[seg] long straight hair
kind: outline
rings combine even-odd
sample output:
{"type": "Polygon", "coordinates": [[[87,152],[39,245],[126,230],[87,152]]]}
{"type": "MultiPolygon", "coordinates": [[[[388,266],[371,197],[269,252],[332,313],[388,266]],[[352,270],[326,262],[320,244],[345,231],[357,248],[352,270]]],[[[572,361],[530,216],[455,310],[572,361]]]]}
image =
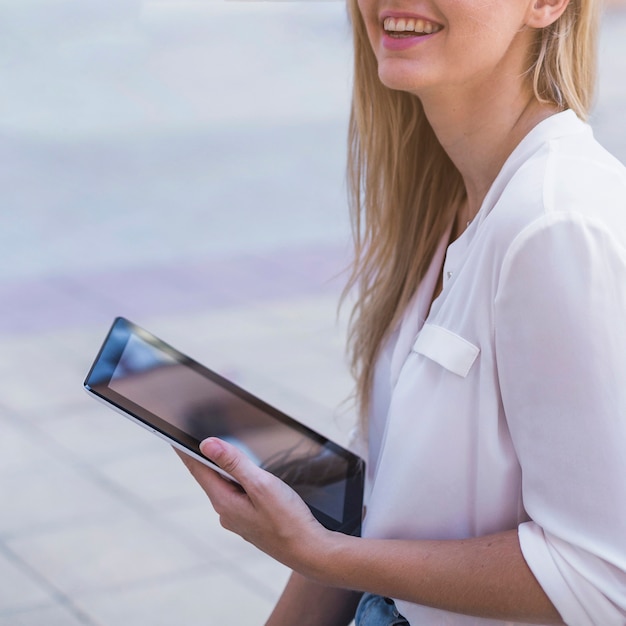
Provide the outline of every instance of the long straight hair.
{"type": "MultiPolygon", "coordinates": [[[[355,254],[351,274],[343,296],[357,292],[349,324],[348,348],[355,385],[356,402],[363,426],[366,420],[376,358],[389,332],[398,322],[429,266],[439,243],[465,194],[462,178],[437,139],[416,96],[384,87],[378,77],[377,63],[356,0],[347,0],[353,29],[354,55],[354,81],[348,140],[347,180],[355,254]]],[[[529,62],[528,76],[538,100],[565,109],[570,108],[585,120],[593,98],[596,60],[597,0],[571,0],[563,15],[553,25],[538,31],[529,62]]]]}

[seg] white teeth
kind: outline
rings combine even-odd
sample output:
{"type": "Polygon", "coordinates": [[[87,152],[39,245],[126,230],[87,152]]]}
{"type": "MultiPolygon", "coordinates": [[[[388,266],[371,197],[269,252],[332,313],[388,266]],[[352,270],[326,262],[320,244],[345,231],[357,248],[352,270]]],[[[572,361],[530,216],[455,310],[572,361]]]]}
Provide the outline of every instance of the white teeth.
{"type": "Polygon", "coordinates": [[[412,32],[430,34],[439,31],[442,27],[439,25],[422,19],[408,18],[400,18],[386,17],[383,23],[384,29],[389,32],[412,32]]]}

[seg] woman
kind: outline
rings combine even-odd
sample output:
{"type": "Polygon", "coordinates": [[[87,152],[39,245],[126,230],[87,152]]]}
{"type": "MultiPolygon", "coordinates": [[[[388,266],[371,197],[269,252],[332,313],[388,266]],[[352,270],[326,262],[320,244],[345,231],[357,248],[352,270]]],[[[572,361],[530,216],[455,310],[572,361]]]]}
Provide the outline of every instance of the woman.
{"type": "Polygon", "coordinates": [[[221,515],[222,523],[295,571],[268,624],[348,625],[357,607],[357,625],[541,623],[614,625],[626,623],[626,213],[626,174],[623,167],[596,144],[584,120],[592,93],[597,0],[350,0],[355,42],[355,76],[349,164],[357,257],[350,286],[359,288],[350,336],[364,436],[368,443],[368,503],[362,539],[330,533],[318,525],[299,498],[279,480],[259,470],[228,444],[212,439],[203,443],[202,452],[237,478],[245,490],[243,494],[199,463],[185,460],[221,515]]]}

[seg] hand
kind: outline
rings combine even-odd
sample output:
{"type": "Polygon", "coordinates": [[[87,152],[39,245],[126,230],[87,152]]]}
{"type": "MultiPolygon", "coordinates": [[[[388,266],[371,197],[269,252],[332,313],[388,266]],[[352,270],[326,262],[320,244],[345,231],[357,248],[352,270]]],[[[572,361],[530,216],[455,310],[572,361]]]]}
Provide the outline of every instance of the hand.
{"type": "Polygon", "coordinates": [[[233,445],[215,438],[208,438],[201,443],[200,448],[204,455],[238,481],[239,485],[223,477],[219,473],[189,456],[177,451],[186,466],[207,495],[220,518],[220,522],[223,527],[239,535],[266,553],[294,570],[302,572],[308,570],[307,563],[321,545],[322,539],[330,534],[313,516],[307,506],[294,490],[281,480],[256,466],[246,455],[233,445]]]}

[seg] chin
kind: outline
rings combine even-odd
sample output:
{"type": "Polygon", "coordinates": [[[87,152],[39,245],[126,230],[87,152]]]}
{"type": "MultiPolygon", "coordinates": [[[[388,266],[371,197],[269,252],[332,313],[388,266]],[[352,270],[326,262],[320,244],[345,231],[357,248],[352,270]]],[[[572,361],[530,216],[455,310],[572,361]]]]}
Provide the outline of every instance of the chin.
{"type": "Polygon", "coordinates": [[[378,76],[383,85],[393,90],[404,91],[416,94],[428,85],[425,77],[416,71],[415,63],[411,61],[388,60],[379,62],[378,71],[378,76]]]}

